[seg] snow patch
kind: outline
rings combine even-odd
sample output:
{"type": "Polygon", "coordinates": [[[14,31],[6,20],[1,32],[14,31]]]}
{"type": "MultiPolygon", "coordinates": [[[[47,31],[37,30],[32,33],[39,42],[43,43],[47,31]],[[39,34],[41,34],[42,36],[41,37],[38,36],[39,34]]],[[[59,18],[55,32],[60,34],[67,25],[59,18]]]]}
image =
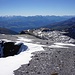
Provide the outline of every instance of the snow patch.
{"type": "Polygon", "coordinates": [[[46,46],[48,45],[41,45],[44,47],[55,48],[67,48],[69,47],[65,47],[60,45],[55,44],[57,45],[46,46]]]}
{"type": "Polygon", "coordinates": [[[67,47],[66,47],[58,45],[52,45],[48,47],[53,48],[69,48],[67,47]]]}
{"type": "Polygon", "coordinates": [[[75,44],[71,44],[65,43],[54,43],[55,45],[64,46],[75,46],[75,44]]]}
{"type": "Polygon", "coordinates": [[[4,39],[0,39],[0,41],[11,42],[11,40],[4,39]]]}
{"type": "Polygon", "coordinates": [[[32,42],[32,40],[30,39],[25,38],[21,37],[18,37],[17,41],[18,40],[22,42],[32,42]]]}

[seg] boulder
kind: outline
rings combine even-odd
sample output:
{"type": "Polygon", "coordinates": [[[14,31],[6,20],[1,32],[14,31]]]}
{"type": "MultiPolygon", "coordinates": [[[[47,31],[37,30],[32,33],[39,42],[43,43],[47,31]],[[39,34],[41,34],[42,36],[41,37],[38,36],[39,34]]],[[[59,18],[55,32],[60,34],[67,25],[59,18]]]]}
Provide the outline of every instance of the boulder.
{"type": "Polygon", "coordinates": [[[29,32],[25,31],[21,31],[20,34],[27,34],[29,32]]]}
{"type": "Polygon", "coordinates": [[[42,28],[41,31],[44,32],[49,32],[52,31],[48,28],[42,28]]]}
{"type": "Polygon", "coordinates": [[[50,75],[58,75],[58,73],[53,73],[50,75]]]}
{"type": "Polygon", "coordinates": [[[26,34],[33,35],[33,31],[35,30],[24,30],[19,33],[21,34],[26,34]]]}
{"type": "Polygon", "coordinates": [[[20,49],[22,45],[22,43],[18,44],[15,44],[15,42],[6,42],[2,41],[0,44],[0,57],[4,57],[13,56],[18,54],[20,49]]]}

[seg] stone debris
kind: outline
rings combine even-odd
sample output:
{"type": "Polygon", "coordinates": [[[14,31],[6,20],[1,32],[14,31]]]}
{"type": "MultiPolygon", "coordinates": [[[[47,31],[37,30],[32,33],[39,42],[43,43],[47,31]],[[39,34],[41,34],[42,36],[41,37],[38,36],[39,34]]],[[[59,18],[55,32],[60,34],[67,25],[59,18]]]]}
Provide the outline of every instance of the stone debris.
{"type": "MultiPolygon", "coordinates": [[[[14,75],[75,75],[75,46],[69,46],[65,45],[65,48],[57,48],[43,47],[45,51],[40,51],[32,53],[35,55],[33,57],[32,55],[32,60],[27,64],[22,65],[21,67],[14,71],[14,75]]],[[[43,41],[39,41],[40,43],[38,44],[47,45],[49,46],[56,42],[69,43],[67,44],[74,43],[75,43],[75,40],[67,36],[66,36],[62,34],[67,32],[53,31],[46,31],[48,32],[43,31],[43,32],[39,30],[35,30],[34,32],[33,30],[34,35],[41,37],[41,40],[43,41]]],[[[34,41],[33,39],[33,43],[35,40],[35,43],[38,42],[37,37],[34,41]]]]}
{"type": "Polygon", "coordinates": [[[68,33],[69,32],[61,31],[55,31],[57,30],[53,31],[47,28],[40,28],[40,29],[26,30],[21,32],[20,34],[27,34],[32,35],[38,38],[51,41],[56,42],[61,42],[66,43],[64,42],[69,43],[75,43],[75,40],[67,36],[64,35],[68,33]]]}
{"type": "Polygon", "coordinates": [[[18,69],[15,71],[14,70],[15,75],[39,75],[37,74],[42,75],[74,75],[75,73],[75,51],[74,50],[75,46],[74,48],[72,47],[68,48],[70,49],[58,49],[60,48],[56,49],[52,49],[44,51],[32,53],[35,55],[31,58],[33,59],[28,63],[30,64],[23,65],[18,69]]]}

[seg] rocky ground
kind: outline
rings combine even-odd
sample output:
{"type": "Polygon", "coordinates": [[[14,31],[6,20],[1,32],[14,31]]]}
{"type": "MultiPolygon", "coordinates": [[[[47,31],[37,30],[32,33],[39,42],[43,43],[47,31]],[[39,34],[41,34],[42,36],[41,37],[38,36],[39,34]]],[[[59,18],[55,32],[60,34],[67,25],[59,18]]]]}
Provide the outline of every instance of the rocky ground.
{"type": "MultiPolygon", "coordinates": [[[[39,36],[42,35],[41,37],[44,37],[43,41],[42,39],[37,39],[37,38],[33,40],[34,43],[38,43],[43,45],[47,45],[44,47],[43,47],[45,51],[36,52],[32,53],[35,55],[31,58],[33,59],[27,64],[23,65],[18,69],[14,71],[14,74],[17,75],[75,75],[75,46],[72,46],[65,44],[65,46],[61,48],[59,46],[58,48],[52,47],[48,47],[54,44],[55,42],[70,43],[68,44],[73,43],[75,42],[75,40],[67,36],[62,35],[63,32],[55,31],[51,32],[47,32],[39,33],[38,31],[39,35],[39,36]],[[45,39],[46,38],[48,39],[45,39]]],[[[37,31],[36,32],[37,34],[37,31]]]]}
{"type": "Polygon", "coordinates": [[[16,75],[75,75],[75,49],[74,51],[75,46],[73,49],[73,46],[71,50],[71,48],[67,49],[57,48],[49,49],[51,48],[46,48],[45,51],[41,52],[37,52],[37,54],[35,51],[33,58],[32,56],[32,60],[28,63],[30,64],[23,65],[18,69],[15,71],[14,70],[15,74],[16,75]]]}
{"type": "Polygon", "coordinates": [[[66,32],[53,31],[51,32],[41,32],[38,30],[38,33],[37,30],[35,31],[34,32],[35,36],[36,34],[36,32],[38,36],[39,33],[39,36],[42,38],[40,39],[31,35],[26,35],[28,34],[22,35],[14,35],[16,36],[12,35],[6,36],[7,35],[2,35],[2,37],[4,36],[10,40],[12,39],[14,42],[18,37],[22,37],[27,38],[34,40],[31,42],[36,43],[40,45],[44,45],[42,46],[44,49],[44,51],[40,51],[32,53],[33,54],[35,55],[31,57],[33,58],[32,59],[31,62],[30,60],[28,64],[21,65],[21,67],[14,71],[14,75],[75,75],[75,44],[74,46],[75,40],[67,36],[66,36],[62,34],[66,32]],[[55,45],[55,43],[59,43],[59,44],[63,43],[63,45],[55,45]],[[10,36],[13,36],[13,38],[11,37],[10,39],[10,36]]]}

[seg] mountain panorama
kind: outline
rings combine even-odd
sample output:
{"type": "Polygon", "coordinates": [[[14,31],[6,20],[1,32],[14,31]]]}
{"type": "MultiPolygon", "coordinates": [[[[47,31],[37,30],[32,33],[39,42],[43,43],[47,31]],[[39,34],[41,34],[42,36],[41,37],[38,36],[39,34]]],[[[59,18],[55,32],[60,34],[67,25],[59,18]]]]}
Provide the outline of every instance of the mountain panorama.
{"type": "Polygon", "coordinates": [[[75,75],[75,16],[27,16],[29,17],[21,16],[1,16],[0,19],[0,68],[0,75],[75,75]]]}
{"type": "Polygon", "coordinates": [[[14,31],[19,32],[23,30],[32,29],[36,29],[42,27],[46,27],[48,25],[58,22],[64,21],[69,19],[73,17],[74,16],[27,16],[29,17],[21,16],[6,16],[2,17],[1,15],[0,20],[0,27],[9,29],[14,31]]]}

